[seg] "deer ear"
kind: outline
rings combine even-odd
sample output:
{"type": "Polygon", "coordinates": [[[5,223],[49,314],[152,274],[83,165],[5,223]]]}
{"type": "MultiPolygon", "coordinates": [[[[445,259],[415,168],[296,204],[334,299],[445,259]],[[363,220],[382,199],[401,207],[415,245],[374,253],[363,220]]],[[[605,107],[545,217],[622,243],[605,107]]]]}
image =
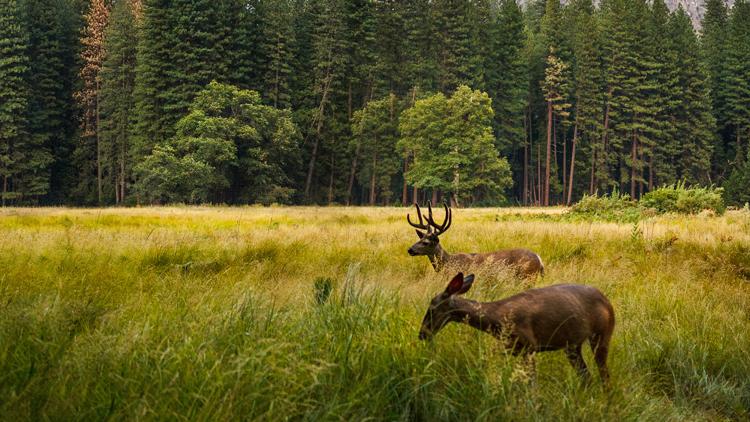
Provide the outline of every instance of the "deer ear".
{"type": "Polygon", "coordinates": [[[425,234],[419,231],[420,230],[415,230],[416,233],[421,240],[425,235],[425,234]]]}
{"type": "Polygon", "coordinates": [[[459,272],[450,282],[446,288],[445,293],[451,295],[458,293],[463,287],[464,283],[464,277],[462,272],[459,272]]]}
{"type": "Polygon", "coordinates": [[[467,292],[472,287],[474,279],[474,274],[470,274],[464,278],[463,285],[460,289],[456,294],[461,295],[467,292]]]}

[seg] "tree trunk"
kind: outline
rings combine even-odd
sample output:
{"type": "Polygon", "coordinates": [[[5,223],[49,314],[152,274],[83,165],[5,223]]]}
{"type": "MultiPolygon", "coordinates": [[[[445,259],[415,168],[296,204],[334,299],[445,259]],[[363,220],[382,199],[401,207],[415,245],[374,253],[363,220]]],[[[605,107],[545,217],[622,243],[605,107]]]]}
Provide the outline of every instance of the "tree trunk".
{"type": "Polygon", "coordinates": [[[361,143],[362,142],[358,142],[355,149],[355,153],[352,162],[348,184],[347,191],[347,195],[346,204],[348,207],[351,203],[351,197],[357,166],[358,159],[360,151],[361,143]]]}
{"type": "Polygon", "coordinates": [[[377,154],[373,154],[373,160],[371,172],[370,189],[369,204],[373,207],[376,203],[376,180],[377,158],[377,154]]]}
{"type": "MultiPolygon", "coordinates": [[[[605,171],[607,167],[607,154],[608,132],[609,125],[610,103],[608,99],[605,110],[604,123],[604,129],[602,135],[601,155],[598,160],[603,160],[605,171]]],[[[613,88],[611,86],[608,91],[608,98],[611,98],[613,92],[613,88]]],[[[598,183],[595,176],[594,177],[594,188],[598,183]]]]}
{"type": "Polygon", "coordinates": [[[96,85],[97,93],[95,97],[96,105],[96,114],[95,118],[96,124],[96,142],[97,164],[97,178],[98,200],[98,205],[102,206],[102,178],[101,157],[101,153],[100,132],[99,128],[100,116],[100,110],[98,98],[99,87],[99,83],[97,80],[96,85]]]}
{"type": "Polygon", "coordinates": [[[4,208],[6,204],[7,186],[7,175],[3,175],[3,188],[2,203],[2,207],[4,208]]]}
{"type": "Polygon", "coordinates": [[[433,204],[437,204],[438,200],[438,190],[434,188],[432,191],[432,196],[431,203],[433,204]]]}
{"type": "Polygon", "coordinates": [[[743,161],[743,156],[741,148],[741,137],[740,135],[741,129],[739,125],[737,125],[736,136],[736,158],[735,160],[738,167],[743,161]]]}
{"type": "Polygon", "coordinates": [[[574,178],[575,159],[577,139],[578,133],[578,123],[575,124],[574,130],[574,134],[572,142],[571,156],[570,165],[570,174],[568,180],[568,190],[566,204],[568,207],[572,201],[572,194],[574,178]]]}
{"type": "Polygon", "coordinates": [[[653,190],[653,156],[649,156],[649,176],[648,189],[649,191],[653,190]]]}
{"type": "Polygon", "coordinates": [[[316,138],[313,147],[307,173],[305,189],[305,198],[309,198],[313,174],[314,172],[321,135],[323,120],[323,114],[331,82],[331,70],[329,66],[324,82],[322,95],[315,121],[316,127],[316,138]]]}
{"type": "Polygon", "coordinates": [[[630,185],[631,183],[630,189],[630,193],[631,199],[635,199],[636,187],[636,181],[635,183],[636,175],[636,152],[637,146],[636,144],[637,140],[635,131],[634,130],[632,135],[631,150],[631,166],[630,185]]]}
{"type": "Polygon", "coordinates": [[[563,203],[567,203],[565,188],[567,185],[567,130],[563,130],[563,158],[562,162],[563,166],[563,173],[562,171],[563,182],[562,186],[563,188],[562,195],[563,203]]]}
{"type": "Polygon", "coordinates": [[[405,176],[408,170],[408,158],[404,158],[403,167],[403,171],[404,177],[403,176],[402,198],[402,206],[406,206],[408,201],[408,189],[407,185],[406,176],[405,176]]]}
{"type": "Polygon", "coordinates": [[[552,102],[548,100],[547,113],[547,134],[546,157],[545,171],[543,204],[541,205],[547,206],[549,205],[550,171],[551,155],[552,135],[552,102]]]}
{"type": "Polygon", "coordinates": [[[413,186],[412,193],[412,202],[413,204],[417,204],[419,203],[419,199],[418,194],[419,196],[418,188],[415,186],[413,186]]]}
{"type": "Polygon", "coordinates": [[[542,194],[543,188],[543,180],[541,172],[541,144],[537,146],[537,203],[538,207],[543,205],[543,198],[542,194]]]}
{"type": "Polygon", "coordinates": [[[335,167],[335,152],[332,148],[331,153],[331,162],[330,177],[328,195],[328,203],[329,205],[333,203],[333,201],[334,195],[333,195],[335,167]]]}
{"type": "Polygon", "coordinates": [[[529,201],[529,188],[528,165],[528,156],[529,140],[527,127],[528,125],[527,109],[524,109],[524,146],[523,181],[523,190],[522,194],[523,204],[528,207],[529,201]]]}

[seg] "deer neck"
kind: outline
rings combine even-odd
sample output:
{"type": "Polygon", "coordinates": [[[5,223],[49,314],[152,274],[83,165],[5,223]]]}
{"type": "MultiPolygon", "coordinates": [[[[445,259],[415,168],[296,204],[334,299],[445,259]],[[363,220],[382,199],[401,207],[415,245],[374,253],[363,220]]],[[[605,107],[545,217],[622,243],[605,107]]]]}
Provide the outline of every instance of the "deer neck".
{"type": "Polygon", "coordinates": [[[435,250],[434,254],[428,256],[433,267],[436,271],[440,271],[445,265],[450,258],[450,254],[447,252],[438,244],[435,250]]]}
{"type": "Polygon", "coordinates": [[[481,331],[490,332],[499,332],[501,329],[500,321],[497,321],[487,316],[489,311],[487,304],[457,297],[453,297],[451,300],[452,311],[451,312],[451,321],[464,323],[473,327],[481,331]]]}

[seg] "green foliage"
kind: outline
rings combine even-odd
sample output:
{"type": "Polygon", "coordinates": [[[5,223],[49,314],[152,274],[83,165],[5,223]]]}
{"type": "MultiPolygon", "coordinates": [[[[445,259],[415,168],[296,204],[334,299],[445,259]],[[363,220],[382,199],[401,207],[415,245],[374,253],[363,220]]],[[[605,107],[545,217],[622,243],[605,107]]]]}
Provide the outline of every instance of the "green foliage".
{"type": "Polygon", "coordinates": [[[610,195],[584,195],[580,201],[573,205],[569,212],[572,215],[583,218],[623,222],[633,222],[639,220],[641,216],[641,211],[638,205],[637,201],[633,200],[628,194],[622,194],[615,190],[610,195]]]}
{"type": "Polygon", "coordinates": [[[723,186],[727,203],[733,205],[741,206],[750,202],[750,158],[733,170],[729,177],[725,181],[723,186]]]}
{"type": "Polygon", "coordinates": [[[2,205],[23,195],[23,174],[34,168],[25,168],[28,164],[25,159],[25,155],[35,153],[29,144],[28,123],[26,113],[29,93],[24,78],[29,68],[29,60],[26,54],[28,35],[21,19],[21,8],[18,0],[1,0],[0,5],[0,97],[2,101],[0,105],[0,175],[3,179],[1,195],[2,205]]]}
{"type": "Polygon", "coordinates": [[[154,147],[153,153],[134,169],[139,175],[137,188],[144,201],[157,203],[180,202],[198,203],[207,201],[258,202],[284,202],[289,200],[291,179],[285,170],[298,162],[299,134],[289,112],[262,105],[258,92],[240,89],[213,81],[198,94],[191,107],[191,111],[176,124],[176,135],[167,145],[154,147]]]}
{"type": "Polygon", "coordinates": [[[404,111],[400,119],[401,138],[398,145],[405,155],[413,155],[414,161],[406,175],[407,180],[421,188],[437,189],[451,193],[457,203],[465,200],[469,203],[483,198],[501,200],[505,189],[511,185],[510,170],[507,160],[498,157],[492,134],[492,121],[493,113],[490,100],[486,93],[472,90],[465,86],[460,86],[450,99],[440,93],[419,101],[411,108],[404,111]]]}
{"type": "Polygon", "coordinates": [[[649,192],[641,199],[640,204],[646,208],[652,208],[660,213],[671,212],[683,214],[697,214],[706,209],[711,210],[718,214],[722,214],[726,209],[722,195],[724,190],[721,188],[693,186],[688,188],[684,182],[680,182],[673,185],[664,186],[649,192]]]}
{"type": "Polygon", "coordinates": [[[613,221],[628,222],[635,222],[642,218],[665,213],[690,214],[697,214],[705,210],[710,210],[719,215],[723,214],[726,208],[722,196],[723,192],[722,188],[694,186],[690,188],[683,182],[664,186],[647,193],[638,201],[633,200],[629,195],[620,193],[616,191],[609,195],[600,196],[596,195],[590,196],[586,195],[570,209],[570,214],[575,216],[613,221]]]}
{"type": "Polygon", "coordinates": [[[370,194],[369,203],[373,205],[377,204],[377,198],[381,197],[386,204],[393,199],[392,183],[401,166],[401,162],[396,145],[398,138],[398,118],[399,108],[395,94],[383,99],[369,102],[363,109],[355,112],[352,121],[352,141],[355,152],[361,163],[358,174],[363,183],[368,182],[370,194]]]}

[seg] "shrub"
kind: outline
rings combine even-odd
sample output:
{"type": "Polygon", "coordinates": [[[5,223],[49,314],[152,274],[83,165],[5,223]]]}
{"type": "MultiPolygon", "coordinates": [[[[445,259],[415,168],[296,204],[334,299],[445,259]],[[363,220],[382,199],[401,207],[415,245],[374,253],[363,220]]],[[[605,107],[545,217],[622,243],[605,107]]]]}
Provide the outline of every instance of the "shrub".
{"type": "Polygon", "coordinates": [[[664,186],[653,191],[646,193],[639,203],[643,208],[653,208],[659,213],[672,212],[682,214],[697,214],[706,209],[711,210],[718,214],[722,214],[726,208],[722,197],[723,189],[712,187],[686,187],[684,183],[675,183],[677,184],[664,186]]]}
{"type": "Polygon", "coordinates": [[[570,214],[579,216],[610,221],[626,221],[630,222],[637,221],[642,216],[637,202],[631,199],[629,195],[625,194],[621,194],[616,190],[610,195],[586,195],[570,209],[570,214]]]}

